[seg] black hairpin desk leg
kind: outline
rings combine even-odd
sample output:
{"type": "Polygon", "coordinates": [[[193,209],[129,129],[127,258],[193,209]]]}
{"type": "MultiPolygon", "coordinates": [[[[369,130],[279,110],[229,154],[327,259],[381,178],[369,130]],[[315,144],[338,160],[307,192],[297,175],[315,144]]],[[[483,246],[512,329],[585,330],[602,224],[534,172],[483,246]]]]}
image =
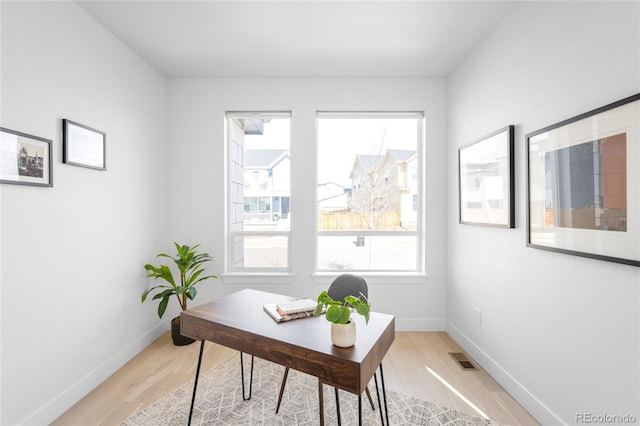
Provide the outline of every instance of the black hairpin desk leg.
{"type": "Polygon", "coordinates": [[[338,388],[334,388],[335,390],[336,408],[337,416],[338,426],[341,426],[341,420],[339,398],[339,393],[338,388]]]}
{"type": "Polygon", "coordinates": [[[386,422],[387,426],[391,425],[390,424],[389,422],[388,409],[384,379],[382,364],[383,363],[380,363],[379,368],[380,368],[380,372],[382,388],[384,402],[385,412],[386,422]]]}
{"type": "Polygon", "coordinates": [[[381,402],[379,389],[378,386],[377,373],[374,373],[374,379],[377,397],[380,414],[381,424],[384,426],[385,424],[385,418],[386,416],[386,425],[389,426],[390,424],[388,414],[388,408],[386,396],[386,389],[385,389],[383,373],[382,368],[382,364],[379,365],[382,384],[382,390],[384,402],[384,407],[385,415],[383,418],[383,410],[381,402]]]}
{"type": "Polygon", "coordinates": [[[205,340],[202,340],[200,349],[195,378],[190,409],[189,414],[188,421],[188,425],[191,425],[191,423],[196,393],[198,383],[199,375],[202,359],[205,340]]]}
{"type": "MultiPolygon", "coordinates": [[[[341,418],[339,398],[339,393],[338,388],[334,388],[335,390],[336,403],[336,407],[338,426],[341,426],[341,418]]],[[[362,394],[358,394],[358,425],[362,426],[362,394]]],[[[384,426],[384,421],[382,418],[382,410],[380,407],[382,425],[384,426]]],[[[380,406],[380,400],[378,394],[378,401],[380,406]]],[[[377,388],[377,377],[376,379],[376,390],[377,388]]],[[[376,377],[374,373],[374,378],[376,377]]]]}
{"type": "Polygon", "coordinates": [[[381,425],[385,426],[384,425],[384,419],[382,406],[381,402],[379,386],[378,387],[377,373],[374,373],[374,380],[377,398],[380,416],[381,421],[381,425]]]}
{"type": "Polygon", "coordinates": [[[241,351],[240,353],[241,378],[242,384],[242,392],[243,400],[246,401],[251,399],[252,389],[252,383],[254,363],[254,357],[252,354],[251,359],[251,368],[250,372],[249,391],[248,398],[245,394],[245,386],[244,373],[243,354],[241,351]]]}

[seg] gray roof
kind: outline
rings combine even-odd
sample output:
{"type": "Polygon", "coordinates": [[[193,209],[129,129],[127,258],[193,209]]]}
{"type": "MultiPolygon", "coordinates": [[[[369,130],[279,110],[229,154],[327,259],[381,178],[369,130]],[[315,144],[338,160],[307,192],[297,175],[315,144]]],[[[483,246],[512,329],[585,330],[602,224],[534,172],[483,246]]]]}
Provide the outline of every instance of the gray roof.
{"type": "Polygon", "coordinates": [[[377,168],[381,163],[384,157],[380,155],[372,155],[358,154],[356,157],[356,163],[360,163],[361,167],[370,168],[377,168]]]}
{"type": "MultiPolygon", "coordinates": [[[[357,154],[350,175],[350,179],[357,175],[356,168],[360,167],[366,170],[372,170],[380,167],[385,159],[385,156],[379,155],[373,155],[357,154]]],[[[385,155],[389,157],[397,163],[405,162],[415,155],[418,152],[414,150],[387,150],[385,155]]]]}
{"type": "Polygon", "coordinates": [[[378,168],[383,161],[384,157],[380,155],[375,155],[357,154],[349,178],[353,179],[354,177],[358,175],[358,168],[366,170],[374,170],[378,168]]]}
{"type": "Polygon", "coordinates": [[[245,169],[268,169],[272,168],[283,158],[289,155],[289,150],[277,149],[253,150],[248,149],[244,151],[244,165],[245,169]]]}
{"type": "Polygon", "coordinates": [[[406,161],[416,154],[416,150],[389,150],[386,153],[397,161],[400,162],[406,161]]]}

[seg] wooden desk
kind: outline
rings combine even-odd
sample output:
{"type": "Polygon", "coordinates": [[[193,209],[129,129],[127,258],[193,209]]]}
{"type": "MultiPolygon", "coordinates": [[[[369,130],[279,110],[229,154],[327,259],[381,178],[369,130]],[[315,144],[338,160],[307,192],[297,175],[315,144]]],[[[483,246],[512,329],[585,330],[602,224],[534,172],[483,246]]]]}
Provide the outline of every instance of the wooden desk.
{"type": "MultiPolygon", "coordinates": [[[[381,363],[395,337],[395,316],[372,312],[368,326],[360,315],[352,315],[357,324],[357,338],[355,346],[348,348],[340,348],[333,345],[330,338],[331,324],[322,317],[313,317],[277,323],[263,310],[263,305],[292,299],[291,297],[249,289],[245,289],[182,312],[181,334],[202,341],[201,352],[204,346],[204,341],[208,340],[317,377],[321,382],[355,394],[360,397],[381,363]]],[[[200,364],[199,360],[194,389],[194,400],[200,364]]]]}

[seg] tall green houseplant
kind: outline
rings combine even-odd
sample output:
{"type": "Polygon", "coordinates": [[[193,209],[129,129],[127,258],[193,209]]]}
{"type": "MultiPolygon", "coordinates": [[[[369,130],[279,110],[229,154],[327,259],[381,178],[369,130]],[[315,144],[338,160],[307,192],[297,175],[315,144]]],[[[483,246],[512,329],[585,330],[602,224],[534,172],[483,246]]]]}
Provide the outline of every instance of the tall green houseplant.
{"type": "MultiPolygon", "coordinates": [[[[179,272],[178,281],[174,276],[171,268],[163,264],[156,266],[147,263],[144,267],[149,272],[148,277],[163,279],[168,283],[152,287],[141,296],[143,304],[151,292],[160,291],[153,296],[152,300],[160,300],[158,306],[158,316],[162,319],[170,299],[175,295],[182,311],[187,309],[188,300],[193,300],[197,294],[196,284],[207,279],[219,277],[212,275],[204,275],[205,270],[204,263],[211,261],[213,257],[206,253],[198,253],[196,249],[201,245],[197,244],[193,246],[181,245],[174,242],[177,252],[175,257],[161,252],[155,257],[165,257],[173,260],[179,272]]],[[[172,319],[172,334],[176,345],[176,337],[173,331],[174,325],[178,324],[178,336],[179,334],[179,317],[172,319]]]]}

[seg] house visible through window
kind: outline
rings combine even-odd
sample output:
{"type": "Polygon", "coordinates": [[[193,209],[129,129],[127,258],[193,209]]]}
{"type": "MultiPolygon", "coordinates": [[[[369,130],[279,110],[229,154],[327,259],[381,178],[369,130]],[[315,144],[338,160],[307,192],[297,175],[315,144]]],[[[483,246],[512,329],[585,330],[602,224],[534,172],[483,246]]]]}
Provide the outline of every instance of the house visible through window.
{"type": "Polygon", "coordinates": [[[227,267],[228,271],[288,271],[290,267],[289,237],[290,233],[290,113],[230,113],[227,116],[228,153],[228,234],[227,267]]]}
{"type": "Polygon", "coordinates": [[[420,202],[422,198],[422,113],[339,113],[317,112],[317,252],[316,265],[318,271],[336,271],[419,272],[423,271],[422,210],[420,202]]]}

